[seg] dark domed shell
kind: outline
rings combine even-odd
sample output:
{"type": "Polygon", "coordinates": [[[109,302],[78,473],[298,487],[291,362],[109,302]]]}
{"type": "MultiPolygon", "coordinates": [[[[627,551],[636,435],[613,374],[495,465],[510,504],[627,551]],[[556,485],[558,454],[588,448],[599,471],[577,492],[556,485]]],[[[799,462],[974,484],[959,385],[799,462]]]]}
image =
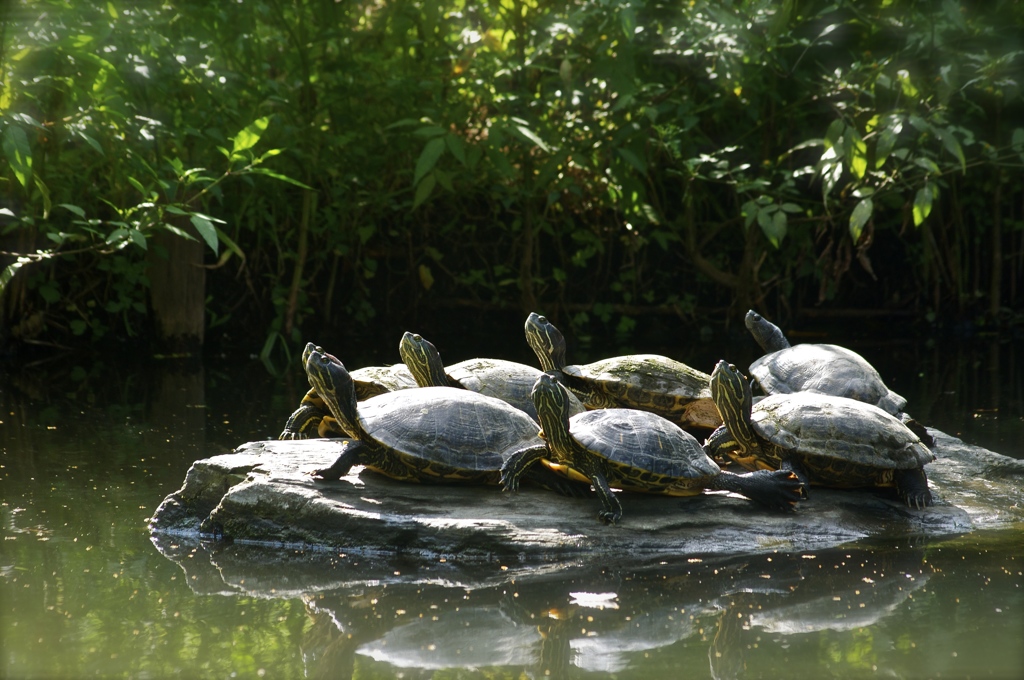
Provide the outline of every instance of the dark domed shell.
{"type": "Polygon", "coordinates": [[[360,403],[358,414],[363,427],[371,437],[385,446],[400,453],[439,462],[465,470],[495,470],[500,467],[503,455],[530,446],[540,444],[537,424],[526,414],[503,401],[467,390],[445,387],[427,387],[400,391],[377,396],[360,403]]]}
{"type": "MultiPolygon", "coordinates": [[[[498,359],[474,358],[445,367],[447,375],[469,390],[500,399],[527,413],[532,419],[537,420],[536,408],[531,397],[532,388],[541,374],[540,370],[524,364],[498,359]]],[[[585,411],[583,404],[574,395],[569,394],[571,415],[585,411]]]]}
{"type": "Polygon", "coordinates": [[[877,407],[853,399],[802,392],[769,396],[754,405],[751,422],[756,432],[773,444],[808,455],[852,462],[871,467],[901,469],[917,468],[934,460],[934,456],[918,437],[896,418],[877,407]]]}
{"type": "Polygon", "coordinates": [[[845,397],[875,405],[891,414],[900,413],[906,404],[906,399],[888,389],[877,371],[859,354],[843,347],[827,344],[800,344],[765,355],[751,364],[750,372],[766,394],[785,394],[805,392],[845,397]]]}
{"type": "Polygon", "coordinates": [[[706,454],[696,439],[673,423],[652,413],[632,409],[613,408],[589,411],[570,418],[570,432],[585,448],[615,463],[666,477],[695,479],[714,476],[720,472],[719,467],[706,454]]]}

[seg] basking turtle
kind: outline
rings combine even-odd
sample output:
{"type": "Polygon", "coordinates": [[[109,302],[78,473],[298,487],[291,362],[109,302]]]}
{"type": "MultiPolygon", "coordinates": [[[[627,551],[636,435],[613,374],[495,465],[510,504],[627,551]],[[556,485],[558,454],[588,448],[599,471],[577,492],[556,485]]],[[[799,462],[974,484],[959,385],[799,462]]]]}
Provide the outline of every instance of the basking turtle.
{"type": "MultiPolygon", "coordinates": [[[[537,424],[521,411],[500,400],[470,391],[445,387],[431,387],[390,392],[357,403],[354,381],[341,362],[331,355],[314,348],[308,355],[306,368],[310,381],[344,431],[351,433],[353,438],[332,466],[312,472],[315,477],[337,479],[347,473],[353,465],[359,464],[398,480],[420,482],[450,482],[496,484],[500,481],[500,468],[506,457],[531,451],[544,452],[547,448],[537,432],[537,424]]],[[[549,471],[541,471],[534,479],[544,485],[575,496],[579,485],[569,484],[549,471]]]]}
{"type": "MultiPolygon", "coordinates": [[[[480,358],[467,360],[445,367],[435,346],[420,335],[406,332],[400,342],[400,354],[420,387],[435,386],[447,386],[466,389],[500,399],[523,411],[536,421],[537,413],[530,393],[541,371],[531,366],[505,360],[480,358]]],[[[585,408],[576,396],[570,396],[572,414],[583,412],[585,408]]]]}
{"type": "Polygon", "coordinates": [[[897,417],[915,433],[929,447],[934,446],[934,440],[925,427],[903,412],[908,400],[887,387],[876,369],[858,353],[838,345],[810,343],[791,345],[779,327],[750,310],[745,317],[745,325],[766,354],[753,362],[749,367],[750,373],[765,394],[788,394],[801,391],[845,397],[872,404],[897,417]]]}
{"type": "Polygon", "coordinates": [[[807,392],[771,395],[754,404],[750,385],[734,365],[719,360],[711,376],[711,388],[725,424],[711,435],[704,446],[715,458],[730,460],[748,469],[791,469],[807,483],[838,488],[893,487],[908,506],[919,508],[930,505],[932,500],[923,466],[935,458],[919,437],[895,417],[876,406],[848,398],[807,392]]]}
{"type": "Polygon", "coordinates": [[[766,394],[785,394],[804,391],[846,397],[874,405],[893,415],[898,415],[908,402],[905,398],[888,389],[876,369],[858,353],[837,345],[812,343],[791,345],[779,327],[750,309],[745,316],[745,325],[766,354],[750,364],[750,374],[766,394]]]}
{"type": "Polygon", "coordinates": [[[525,324],[526,340],[537,356],[543,371],[553,374],[589,409],[620,407],[639,409],[662,416],[682,427],[712,430],[723,423],[712,398],[709,386],[710,375],[662,355],[646,354],[618,356],[583,365],[566,365],[566,342],[560,331],[543,316],[531,312],[525,324]]]}
{"type": "MultiPolygon", "coordinates": [[[[347,436],[331,415],[326,405],[315,389],[311,388],[304,396],[299,406],[291,415],[278,439],[285,440],[293,440],[314,437],[342,437],[347,436]]],[[[377,366],[365,367],[355,370],[350,373],[354,383],[357,399],[361,401],[377,395],[398,390],[416,387],[416,382],[411,373],[403,363],[390,366],[377,366]]],[[[307,343],[302,354],[303,367],[313,350],[324,351],[312,343],[307,343]]]]}
{"type": "Polygon", "coordinates": [[[739,475],[723,471],[707,455],[695,438],[670,421],[650,412],[621,408],[594,410],[570,416],[568,392],[552,375],[541,374],[532,390],[548,450],[530,448],[511,454],[502,467],[502,482],[506,490],[515,491],[521,475],[539,461],[571,478],[585,480],[593,484],[602,502],[599,518],[612,524],[621,518],[621,505],[610,489],[680,496],[698,495],[705,489],[722,489],[736,492],[772,508],[791,509],[800,498],[800,481],[789,471],[760,471],[739,475]]]}

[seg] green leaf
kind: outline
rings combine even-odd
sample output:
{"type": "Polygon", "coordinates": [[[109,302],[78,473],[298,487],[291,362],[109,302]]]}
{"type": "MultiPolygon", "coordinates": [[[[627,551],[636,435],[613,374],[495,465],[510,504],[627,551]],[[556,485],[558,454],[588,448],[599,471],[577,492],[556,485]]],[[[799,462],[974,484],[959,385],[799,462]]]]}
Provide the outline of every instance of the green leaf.
{"type": "Polygon", "coordinates": [[[784,203],[781,205],[781,209],[788,213],[802,213],[803,209],[799,205],[792,203],[784,203]]]}
{"type": "Polygon", "coordinates": [[[550,152],[550,148],[548,146],[539,136],[524,125],[517,125],[512,128],[513,132],[531,142],[546,152],[550,152]]]}
{"type": "Polygon", "coordinates": [[[467,164],[465,149],[465,141],[458,135],[449,133],[445,137],[445,142],[448,149],[453,156],[464,166],[467,164]]]}
{"type": "Polygon", "coordinates": [[[84,220],[86,215],[84,210],[80,207],[72,204],[63,203],[58,205],[70,211],[79,217],[84,220]]]}
{"type": "Polygon", "coordinates": [[[937,175],[941,174],[941,170],[937,164],[930,158],[923,156],[921,156],[914,159],[914,163],[930,173],[937,175]]]}
{"type": "Polygon", "coordinates": [[[3,151],[16,178],[25,189],[29,188],[32,170],[32,157],[31,150],[25,130],[17,125],[9,124],[4,132],[2,144],[3,151]]]}
{"type": "Polygon", "coordinates": [[[757,219],[762,231],[774,247],[778,250],[787,232],[787,217],[785,212],[777,209],[773,211],[766,208],[759,211],[757,219]]]}
{"type": "Polygon", "coordinates": [[[133,243],[143,250],[148,250],[148,243],[145,235],[139,229],[130,229],[129,234],[133,243]]]}
{"type": "Polygon", "coordinates": [[[225,254],[230,253],[234,253],[244,262],[246,258],[245,254],[240,248],[224,231],[219,228],[216,228],[217,234],[220,240],[226,247],[225,254]]]}
{"type": "Polygon", "coordinates": [[[741,214],[745,219],[745,228],[749,228],[753,221],[758,218],[758,214],[760,209],[758,205],[755,201],[748,201],[741,207],[741,214]]]}
{"type": "Polygon", "coordinates": [[[241,131],[232,139],[233,144],[231,155],[234,156],[243,151],[250,149],[257,144],[269,124],[270,118],[267,116],[256,120],[241,131]]]}
{"type": "Polygon", "coordinates": [[[129,176],[127,180],[130,184],[146,198],[150,198],[150,195],[142,184],[137,180],[133,177],[129,176]]]}
{"type": "Polygon", "coordinates": [[[636,33],[637,23],[636,11],[629,5],[621,8],[619,15],[622,32],[627,41],[632,41],[636,33]]]}
{"type": "Polygon", "coordinates": [[[959,160],[962,172],[966,173],[966,160],[961,145],[955,136],[950,130],[936,127],[935,132],[942,142],[945,148],[948,152],[959,160]]]}
{"type": "Polygon", "coordinates": [[[915,227],[920,226],[929,215],[931,211],[934,198],[937,191],[934,184],[930,182],[917,191],[913,206],[913,218],[915,227]]]}
{"type": "Polygon", "coordinates": [[[891,128],[885,128],[879,134],[876,142],[875,159],[875,169],[879,169],[882,167],[894,148],[897,136],[891,128]]]}
{"type": "Polygon", "coordinates": [[[311,187],[293,178],[270,170],[265,168],[250,168],[246,173],[253,174],[260,174],[309,190],[313,190],[311,187]]]}
{"type": "Polygon", "coordinates": [[[419,185],[422,178],[433,169],[445,149],[446,143],[443,138],[434,138],[427,142],[417,161],[413,181],[413,185],[419,185]]]}
{"type": "Polygon", "coordinates": [[[0,274],[0,295],[2,295],[4,290],[21,267],[30,262],[28,258],[18,258],[17,261],[7,266],[0,274]]]}
{"type": "Polygon", "coordinates": [[[189,219],[204,240],[215,254],[218,253],[219,247],[218,237],[216,228],[210,220],[203,216],[198,214],[193,214],[189,219]]]}
{"type": "Polygon", "coordinates": [[[855,244],[859,242],[864,227],[872,216],[873,210],[873,200],[870,198],[863,198],[855,207],[851,214],[849,222],[849,228],[852,239],[855,244]]]}
{"type": "Polygon", "coordinates": [[[414,209],[417,207],[427,199],[432,191],[436,183],[436,179],[433,173],[431,173],[424,178],[417,186],[412,207],[414,209]]]}
{"type": "Polygon", "coordinates": [[[625,160],[639,173],[643,175],[647,175],[647,169],[642,159],[629,149],[625,148],[617,148],[616,150],[619,155],[625,160]]]}

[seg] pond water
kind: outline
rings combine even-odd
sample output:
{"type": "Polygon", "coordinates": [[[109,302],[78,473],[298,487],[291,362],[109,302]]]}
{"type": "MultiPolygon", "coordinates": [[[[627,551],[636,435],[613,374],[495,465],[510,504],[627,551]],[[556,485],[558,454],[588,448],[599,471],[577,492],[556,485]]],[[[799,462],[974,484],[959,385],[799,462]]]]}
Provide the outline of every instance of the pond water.
{"type": "MultiPolygon", "coordinates": [[[[825,551],[747,556],[683,555],[659,562],[573,563],[509,575],[498,564],[439,573],[415,564],[343,560],[330,555],[234,546],[199,546],[204,570],[179,566],[155,549],[146,522],[162,499],[179,487],[193,460],[228,451],[246,441],[274,437],[306,388],[297,366],[275,379],[256,360],[136,365],[101,359],[84,363],[55,363],[6,369],[0,376],[0,513],[4,540],[0,549],[0,676],[12,678],[129,677],[541,677],[634,678],[669,677],[1024,677],[1024,537],[1019,526],[943,538],[853,544],[825,551]]],[[[1024,355],[1014,342],[994,340],[939,347],[910,339],[879,344],[846,342],[873,361],[892,388],[908,397],[912,414],[927,424],[1003,454],[1024,457],[1024,355]]],[[[685,358],[697,366],[726,349],[738,364],[751,359],[754,351],[724,342],[693,348],[685,358]]],[[[351,364],[394,361],[383,347],[367,351],[351,364]]],[[[661,348],[633,347],[626,350],[672,353],[661,348]]],[[[581,348],[576,361],[597,358],[581,348]]],[[[530,362],[525,352],[505,357],[530,362]]]]}

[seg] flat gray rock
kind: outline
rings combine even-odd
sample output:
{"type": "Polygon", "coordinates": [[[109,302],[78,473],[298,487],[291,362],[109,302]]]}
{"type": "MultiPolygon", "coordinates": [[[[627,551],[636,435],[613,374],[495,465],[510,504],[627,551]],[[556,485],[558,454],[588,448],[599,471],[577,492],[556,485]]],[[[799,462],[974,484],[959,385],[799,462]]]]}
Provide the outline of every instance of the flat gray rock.
{"type": "Polygon", "coordinates": [[[607,526],[597,520],[598,498],[567,498],[548,491],[524,488],[513,495],[496,488],[400,483],[360,468],[338,481],[318,481],[308,473],[333,463],[346,440],[265,441],[245,444],[235,452],[197,461],[188,472],[183,487],[165,499],[150,521],[155,543],[167,554],[180,544],[192,545],[200,535],[230,539],[237,545],[326,552],[369,560],[405,558],[435,564],[497,561],[508,568],[600,556],[642,558],[681,554],[726,555],[824,549],[868,538],[883,540],[964,533],[977,528],[999,528],[1024,522],[1024,462],[969,445],[935,430],[937,460],[927,468],[936,505],[922,510],[909,509],[883,492],[812,489],[811,496],[792,513],[770,512],[739,496],[717,491],[688,499],[630,493],[622,496],[623,517],[619,525],[607,526]]]}

